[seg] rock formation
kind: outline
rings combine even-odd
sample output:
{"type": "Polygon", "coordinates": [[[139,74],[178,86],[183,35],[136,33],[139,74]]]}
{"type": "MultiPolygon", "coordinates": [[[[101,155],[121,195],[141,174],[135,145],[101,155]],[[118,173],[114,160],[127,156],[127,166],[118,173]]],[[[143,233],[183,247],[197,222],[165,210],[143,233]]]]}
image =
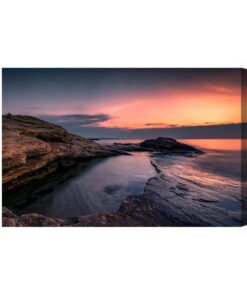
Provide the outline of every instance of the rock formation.
{"type": "Polygon", "coordinates": [[[148,150],[155,151],[159,151],[165,153],[182,154],[191,153],[195,153],[199,154],[203,152],[189,145],[181,143],[171,138],[159,137],[156,139],[152,139],[146,140],[141,143],[140,144],[140,148],[141,147],[148,150]]]}
{"type": "Polygon", "coordinates": [[[176,154],[188,156],[188,155],[199,154],[203,153],[203,152],[189,145],[185,144],[179,142],[174,139],[162,137],[158,137],[157,139],[152,139],[146,140],[138,144],[128,143],[122,144],[124,143],[115,143],[111,146],[112,145],[106,145],[107,148],[116,151],[125,153],[128,152],[144,152],[142,151],[151,152],[158,152],[164,154],[176,154]]]}
{"type": "Polygon", "coordinates": [[[28,183],[36,179],[42,178],[48,174],[55,171],[62,166],[69,166],[75,164],[80,159],[84,159],[109,156],[117,154],[104,148],[98,144],[90,140],[69,133],[61,127],[30,116],[12,115],[5,115],[3,118],[3,191],[15,188],[28,183]]]}

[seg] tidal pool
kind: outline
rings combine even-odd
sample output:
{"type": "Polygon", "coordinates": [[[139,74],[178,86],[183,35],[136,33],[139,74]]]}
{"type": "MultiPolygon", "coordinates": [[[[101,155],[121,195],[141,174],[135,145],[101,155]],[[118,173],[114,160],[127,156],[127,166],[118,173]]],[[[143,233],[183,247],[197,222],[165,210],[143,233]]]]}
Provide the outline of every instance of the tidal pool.
{"type": "Polygon", "coordinates": [[[19,214],[30,213],[38,213],[46,216],[62,218],[91,214],[116,211],[124,199],[130,195],[137,195],[143,193],[145,184],[148,179],[156,175],[155,168],[151,165],[148,153],[142,152],[129,155],[117,156],[103,159],[99,159],[89,162],[85,167],[75,169],[75,174],[66,179],[62,182],[57,182],[53,189],[48,183],[39,188],[35,187],[31,190],[27,191],[22,198],[31,201],[20,206],[15,206],[14,211],[19,214]],[[34,198],[38,191],[39,193],[39,198],[34,198]]]}

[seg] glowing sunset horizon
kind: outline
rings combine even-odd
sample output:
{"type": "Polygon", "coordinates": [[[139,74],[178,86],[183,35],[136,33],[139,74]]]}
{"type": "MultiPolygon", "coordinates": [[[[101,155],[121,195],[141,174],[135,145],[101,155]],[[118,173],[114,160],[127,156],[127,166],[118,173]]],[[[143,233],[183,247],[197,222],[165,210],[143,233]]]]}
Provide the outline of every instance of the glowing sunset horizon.
{"type": "Polygon", "coordinates": [[[3,113],[23,114],[35,116],[61,125],[72,132],[91,137],[123,136],[124,131],[147,131],[161,129],[165,131],[187,127],[198,127],[236,125],[241,124],[241,88],[240,69],[3,69],[3,113]]]}

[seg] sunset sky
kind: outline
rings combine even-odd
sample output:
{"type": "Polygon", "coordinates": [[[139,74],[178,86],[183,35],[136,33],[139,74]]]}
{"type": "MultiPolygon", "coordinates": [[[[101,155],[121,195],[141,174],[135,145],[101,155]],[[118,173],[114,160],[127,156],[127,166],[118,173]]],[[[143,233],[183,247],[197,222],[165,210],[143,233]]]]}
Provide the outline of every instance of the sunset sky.
{"type": "Polygon", "coordinates": [[[239,69],[3,69],[3,113],[23,114],[32,115],[62,125],[70,131],[79,134],[89,137],[106,137],[143,138],[157,135],[181,137],[211,137],[217,137],[217,133],[224,137],[237,137],[241,120],[241,82],[239,69]]]}

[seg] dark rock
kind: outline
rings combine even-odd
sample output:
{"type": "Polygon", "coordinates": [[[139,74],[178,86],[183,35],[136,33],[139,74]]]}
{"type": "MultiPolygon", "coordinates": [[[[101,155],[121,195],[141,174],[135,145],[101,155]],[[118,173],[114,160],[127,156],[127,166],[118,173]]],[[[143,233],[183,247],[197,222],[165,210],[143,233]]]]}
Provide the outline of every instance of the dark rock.
{"type": "Polygon", "coordinates": [[[203,152],[189,145],[185,144],[179,142],[174,139],[170,138],[158,137],[160,138],[154,139],[146,140],[141,143],[140,144],[141,147],[154,150],[157,151],[172,153],[181,153],[192,152],[197,153],[201,153],[203,152]]]}
{"type": "Polygon", "coordinates": [[[28,226],[56,226],[63,226],[64,221],[60,219],[54,219],[37,214],[27,214],[20,216],[15,215],[15,214],[5,207],[4,207],[2,211],[2,225],[3,227],[28,226]]]}
{"type": "Polygon", "coordinates": [[[63,222],[62,220],[58,219],[54,219],[37,214],[26,214],[21,216],[17,219],[16,227],[17,226],[24,226],[43,227],[47,227],[62,226],[63,222]]]}
{"type": "Polygon", "coordinates": [[[115,143],[112,145],[108,145],[104,146],[108,149],[112,149],[110,150],[123,153],[134,152],[157,152],[167,154],[178,154],[188,156],[190,156],[194,154],[199,154],[203,153],[203,152],[189,145],[182,143],[179,142],[174,139],[170,138],[158,137],[160,138],[146,140],[140,143],[141,144],[125,143],[115,143]]]}

